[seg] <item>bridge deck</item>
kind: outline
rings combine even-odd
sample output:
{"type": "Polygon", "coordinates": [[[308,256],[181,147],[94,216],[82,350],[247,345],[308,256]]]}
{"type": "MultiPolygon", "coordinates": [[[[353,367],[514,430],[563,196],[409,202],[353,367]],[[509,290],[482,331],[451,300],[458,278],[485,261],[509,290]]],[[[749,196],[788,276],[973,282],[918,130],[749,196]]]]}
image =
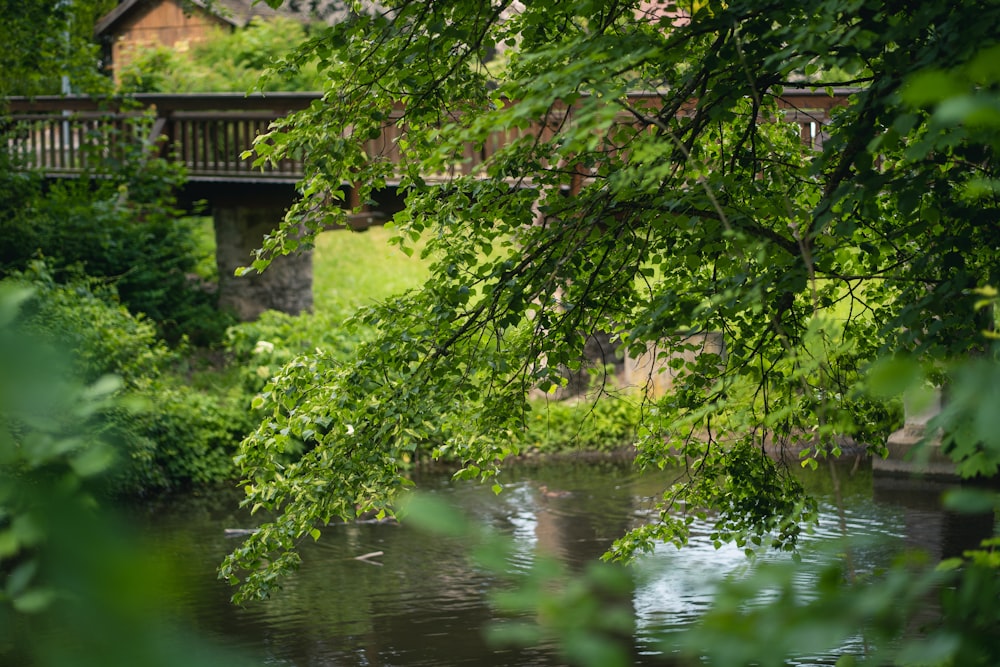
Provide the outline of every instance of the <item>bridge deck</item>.
{"type": "MultiPolygon", "coordinates": [[[[303,177],[303,162],[289,159],[261,170],[253,168],[251,162],[240,157],[257,136],[267,132],[272,121],[306,107],[321,96],[317,93],[274,93],[249,95],[223,93],[178,95],[160,94],[141,94],[127,100],[102,101],[80,96],[8,99],[7,149],[27,168],[39,169],[51,176],[75,176],[109,158],[120,160],[141,158],[137,147],[160,145],[161,151],[186,167],[189,181],[211,183],[294,183],[303,177]]],[[[830,108],[845,104],[851,90],[836,90],[832,96],[824,92],[794,91],[786,93],[780,101],[787,119],[800,124],[803,141],[815,148],[822,144],[823,127],[829,120],[830,108]]],[[[401,115],[386,120],[382,137],[369,141],[369,156],[399,160],[397,141],[402,131],[397,122],[401,115]]],[[[467,146],[463,156],[456,156],[460,169],[468,174],[476,169],[511,138],[500,134],[482,147],[467,146]]],[[[653,95],[635,94],[636,101],[653,95]]]]}

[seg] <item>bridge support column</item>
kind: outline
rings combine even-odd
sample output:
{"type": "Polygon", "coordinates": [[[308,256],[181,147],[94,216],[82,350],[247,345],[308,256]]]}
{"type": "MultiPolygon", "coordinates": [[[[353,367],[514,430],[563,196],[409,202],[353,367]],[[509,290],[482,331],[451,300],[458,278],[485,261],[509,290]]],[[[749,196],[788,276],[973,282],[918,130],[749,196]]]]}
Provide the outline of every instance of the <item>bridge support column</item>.
{"type": "Polygon", "coordinates": [[[213,213],[216,239],[219,280],[219,308],[233,310],[242,321],[253,320],[266,310],[275,310],[291,314],[296,314],[311,310],[313,304],[312,285],[313,271],[311,250],[276,258],[263,274],[251,273],[238,278],[233,274],[238,267],[249,265],[254,250],[260,247],[264,236],[275,229],[285,212],[285,203],[251,201],[215,203],[213,213]]]}

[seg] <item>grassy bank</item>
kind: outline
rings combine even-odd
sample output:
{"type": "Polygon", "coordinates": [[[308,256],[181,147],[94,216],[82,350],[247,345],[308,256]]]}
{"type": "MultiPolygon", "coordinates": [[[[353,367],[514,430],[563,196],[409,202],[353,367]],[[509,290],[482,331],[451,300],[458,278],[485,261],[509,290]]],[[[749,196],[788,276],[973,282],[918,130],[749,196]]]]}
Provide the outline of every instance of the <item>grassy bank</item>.
{"type": "Polygon", "coordinates": [[[317,313],[338,313],[351,312],[360,307],[421,285],[428,275],[427,262],[415,256],[409,257],[388,243],[392,231],[382,227],[374,227],[364,232],[336,231],[322,233],[317,239],[314,257],[314,308],[317,313]]]}

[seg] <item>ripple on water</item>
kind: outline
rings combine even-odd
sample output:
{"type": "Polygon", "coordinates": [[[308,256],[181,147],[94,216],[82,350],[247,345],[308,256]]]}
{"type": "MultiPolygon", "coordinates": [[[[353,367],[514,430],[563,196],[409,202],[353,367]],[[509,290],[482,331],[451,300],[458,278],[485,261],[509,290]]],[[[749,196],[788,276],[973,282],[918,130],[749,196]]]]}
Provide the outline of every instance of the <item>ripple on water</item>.
{"type": "MultiPolygon", "coordinates": [[[[429,536],[399,525],[344,525],[325,529],[320,543],[303,543],[303,568],[286,582],[285,590],[266,603],[235,609],[227,603],[232,590],[216,579],[215,567],[238,541],[224,538],[222,529],[254,525],[235,511],[238,498],[224,495],[162,508],[150,519],[153,546],[179,564],[178,606],[196,625],[230,643],[261,654],[267,665],[322,666],[552,665],[560,662],[548,645],[529,650],[497,649],[484,640],[481,628],[497,620],[487,596],[501,584],[498,578],[473,562],[463,541],[429,536]],[[355,556],[376,551],[384,554],[367,562],[354,561],[355,556]]],[[[669,478],[638,477],[628,466],[546,465],[505,472],[503,493],[496,497],[487,485],[451,482],[446,475],[421,479],[420,486],[449,500],[480,523],[514,540],[508,563],[515,572],[527,572],[541,551],[554,555],[575,570],[599,557],[624,531],[649,518],[652,500],[669,485],[669,478]],[[551,497],[540,491],[541,486],[566,493],[551,497]]],[[[741,550],[733,546],[713,547],[708,523],[696,523],[689,545],[682,551],[663,544],[641,560],[633,600],[638,626],[637,645],[644,660],[655,663],[661,637],[687,627],[709,608],[720,579],[741,576],[750,567],[741,550]]],[[[928,520],[898,506],[873,500],[870,484],[850,494],[841,514],[829,494],[821,495],[819,526],[803,539],[806,564],[820,559],[822,542],[841,536],[842,526],[851,535],[883,538],[856,546],[854,565],[862,572],[882,564],[908,535],[911,526],[928,520]]],[[[801,665],[824,664],[825,658],[800,659],[801,665]]],[[[800,582],[808,589],[808,568],[803,568],[800,582]]],[[[860,648],[854,639],[843,648],[860,648]]],[[[787,557],[767,553],[763,559],[787,557]]]]}

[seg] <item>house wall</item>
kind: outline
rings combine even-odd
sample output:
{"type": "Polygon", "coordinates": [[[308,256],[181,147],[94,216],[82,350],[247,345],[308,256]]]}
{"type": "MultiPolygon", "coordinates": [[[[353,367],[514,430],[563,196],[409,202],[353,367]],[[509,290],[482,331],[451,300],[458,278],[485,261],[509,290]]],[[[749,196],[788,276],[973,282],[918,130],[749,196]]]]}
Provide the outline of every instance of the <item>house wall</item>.
{"type": "Polygon", "coordinates": [[[178,0],[160,0],[152,2],[140,3],[130,15],[118,28],[112,47],[112,60],[116,81],[122,69],[131,61],[131,52],[137,47],[157,44],[183,51],[192,45],[209,37],[212,31],[216,29],[230,27],[225,21],[197,7],[186,13],[178,0]]]}

